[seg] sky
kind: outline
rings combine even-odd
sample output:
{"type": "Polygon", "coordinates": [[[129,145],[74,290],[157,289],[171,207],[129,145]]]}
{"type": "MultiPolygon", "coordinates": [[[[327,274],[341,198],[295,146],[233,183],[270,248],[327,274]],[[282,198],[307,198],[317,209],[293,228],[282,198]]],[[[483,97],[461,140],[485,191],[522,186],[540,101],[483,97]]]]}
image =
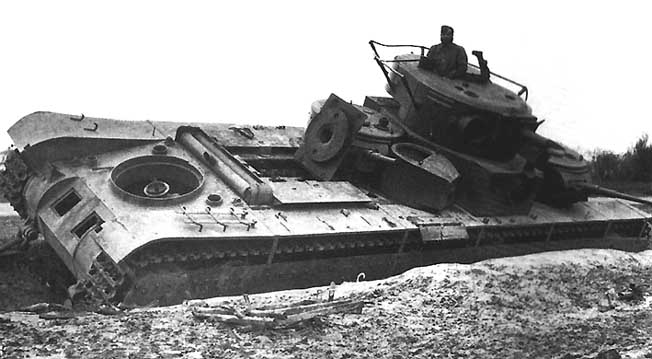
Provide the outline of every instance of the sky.
{"type": "MultiPolygon", "coordinates": [[[[525,84],[530,90],[529,102],[535,115],[546,120],[538,132],[585,152],[596,148],[623,153],[645,133],[652,135],[648,90],[652,74],[646,67],[652,53],[648,38],[652,30],[645,1],[570,2],[480,1],[453,2],[427,1],[228,1],[24,1],[0,4],[0,148],[11,144],[5,130],[22,117],[37,110],[128,120],[219,122],[247,124],[306,126],[311,103],[332,93],[361,105],[366,95],[384,96],[384,80],[367,42],[372,39],[383,43],[430,45],[439,42],[439,25],[446,24],[455,27],[455,41],[467,50],[483,50],[491,70],[525,84]]],[[[398,53],[389,51],[387,59],[398,53]]]]}

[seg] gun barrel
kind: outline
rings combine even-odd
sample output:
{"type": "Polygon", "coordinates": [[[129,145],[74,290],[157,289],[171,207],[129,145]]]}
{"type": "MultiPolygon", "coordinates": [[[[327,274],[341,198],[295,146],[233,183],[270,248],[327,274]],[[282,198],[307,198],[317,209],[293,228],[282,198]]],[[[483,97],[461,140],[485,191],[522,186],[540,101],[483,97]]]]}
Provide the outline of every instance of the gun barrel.
{"type": "Polygon", "coordinates": [[[651,201],[634,196],[630,195],[617,191],[592,184],[582,183],[577,185],[583,189],[589,194],[593,194],[600,195],[607,197],[623,199],[652,206],[652,201],[651,201]]]}

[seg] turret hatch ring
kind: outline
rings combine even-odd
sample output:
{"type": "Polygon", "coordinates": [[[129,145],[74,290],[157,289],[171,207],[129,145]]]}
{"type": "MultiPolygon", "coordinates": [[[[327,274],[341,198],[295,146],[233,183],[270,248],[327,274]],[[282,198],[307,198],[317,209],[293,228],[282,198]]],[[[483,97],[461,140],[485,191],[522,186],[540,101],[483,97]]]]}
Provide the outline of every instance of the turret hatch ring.
{"type": "Polygon", "coordinates": [[[172,203],[184,200],[198,193],[204,182],[204,176],[199,169],[183,159],[171,156],[142,156],[129,159],[116,166],[111,173],[111,182],[114,190],[124,198],[151,203],[172,203]]]}

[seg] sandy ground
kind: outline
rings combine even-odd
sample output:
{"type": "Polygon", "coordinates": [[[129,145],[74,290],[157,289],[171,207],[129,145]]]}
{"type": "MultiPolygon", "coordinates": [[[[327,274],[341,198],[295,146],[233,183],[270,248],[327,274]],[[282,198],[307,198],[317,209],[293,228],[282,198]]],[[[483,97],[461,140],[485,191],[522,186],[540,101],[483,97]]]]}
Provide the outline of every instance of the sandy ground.
{"type": "MultiPolygon", "coordinates": [[[[637,301],[618,300],[616,295],[631,283],[643,288],[652,282],[652,250],[636,254],[610,250],[585,249],[489,260],[470,265],[442,264],[410,270],[402,275],[379,281],[341,284],[336,289],[336,298],[354,297],[368,301],[361,314],[337,314],[324,316],[290,329],[258,329],[232,326],[193,318],[189,308],[192,303],[173,307],[134,310],[111,316],[80,312],[69,319],[41,319],[38,314],[15,312],[0,313],[0,357],[7,358],[283,358],[615,358],[652,358],[652,296],[645,290],[643,298],[637,301]],[[610,306],[605,293],[611,290],[613,302],[610,306]]],[[[327,287],[251,295],[252,304],[284,303],[302,299],[326,299],[327,287]]],[[[242,298],[215,298],[203,301],[209,305],[241,302],[242,298]]]]}

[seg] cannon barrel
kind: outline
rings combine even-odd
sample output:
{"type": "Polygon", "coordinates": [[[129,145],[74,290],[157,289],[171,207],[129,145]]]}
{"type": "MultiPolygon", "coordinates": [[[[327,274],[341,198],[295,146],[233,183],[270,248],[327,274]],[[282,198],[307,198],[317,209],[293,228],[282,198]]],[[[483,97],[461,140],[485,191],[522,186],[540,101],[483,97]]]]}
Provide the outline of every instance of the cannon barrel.
{"type": "Polygon", "coordinates": [[[630,195],[610,189],[599,186],[594,184],[585,183],[575,184],[582,189],[588,194],[600,195],[607,197],[623,199],[652,206],[652,201],[647,200],[630,195]]]}

